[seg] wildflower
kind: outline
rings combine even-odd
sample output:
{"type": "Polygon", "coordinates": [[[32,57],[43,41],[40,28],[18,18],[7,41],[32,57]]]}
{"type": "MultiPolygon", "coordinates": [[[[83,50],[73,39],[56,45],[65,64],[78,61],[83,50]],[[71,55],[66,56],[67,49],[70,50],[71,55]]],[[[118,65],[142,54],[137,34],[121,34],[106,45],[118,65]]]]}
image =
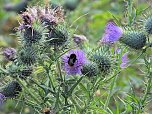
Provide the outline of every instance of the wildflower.
{"type": "Polygon", "coordinates": [[[144,46],[145,46],[147,37],[144,33],[145,32],[139,31],[125,31],[123,34],[122,39],[121,37],[120,41],[125,44],[131,48],[138,50],[142,49],[144,46]]]}
{"type": "Polygon", "coordinates": [[[80,44],[86,41],[87,41],[87,39],[84,35],[80,35],[74,34],[73,39],[76,44],[80,44]]]}
{"type": "Polygon", "coordinates": [[[64,63],[64,69],[68,75],[72,75],[81,74],[81,71],[82,67],[86,62],[86,58],[84,52],[81,50],[74,49],[76,50],[70,50],[67,54],[63,55],[62,59],[64,63]]]}
{"type": "Polygon", "coordinates": [[[123,32],[122,28],[121,28],[117,26],[116,25],[113,21],[109,21],[106,26],[105,31],[101,40],[100,41],[101,44],[110,44],[115,42],[118,41],[121,36],[122,36],[123,32]]]}
{"type": "Polygon", "coordinates": [[[4,101],[5,97],[1,92],[0,94],[0,105],[2,105],[4,101]]]}
{"type": "Polygon", "coordinates": [[[122,69],[127,67],[128,65],[129,60],[128,57],[128,53],[125,53],[122,57],[122,62],[120,66],[122,69]]]}
{"type": "Polygon", "coordinates": [[[14,48],[6,48],[5,50],[4,48],[3,54],[6,59],[12,61],[15,59],[16,51],[14,48]]]}

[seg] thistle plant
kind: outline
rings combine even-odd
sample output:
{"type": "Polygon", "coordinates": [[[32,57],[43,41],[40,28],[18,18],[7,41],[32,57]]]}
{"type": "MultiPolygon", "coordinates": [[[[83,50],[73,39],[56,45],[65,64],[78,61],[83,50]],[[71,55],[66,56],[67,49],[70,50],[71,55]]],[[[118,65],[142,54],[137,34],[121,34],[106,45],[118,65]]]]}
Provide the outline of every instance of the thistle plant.
{"type": "MultiPolygon", "coordinates": [[[[126,24],[128,28],[133,28],[137,18],[127,18],[133,14],[131,13],[124,18],[130,19],[124,24],[119,25],[114,19],[107,22],[103,35],[99,42],[95,46],[89,45],[85,36],[73,33],[68,22],[66,21],[63,9],[59,6],[53,9],[49,6],[44,6],[37,6],[29,7],[20,15],[21,19],[20,25],[17,29],[17,33],[19,44],[18,49],[10,48],[4,49],[2,54],[8,61],[5,66],[0,66],[0,78],[8,77],[8,80],[4,80],[3,85],[0,89],[0,106],[4,105],[7,100],[12,98],[20,103],[24,103],[23,107],[28,106],[34,110],[34,113],[41,114],[41,113],[48,114],[91,114],[89,113],[98,114],[117,114],[121,113],[128,114],[126,113],[139,114],[145,112],[146,107],[151,100],[152,72],[152,65],[151,56],[146,52],[152,47],[149,39],[151,32],[151,28],[150,20],[152,15],[149,15],[147,19],[143,29],[136,28],[136,30],[130,29],[125,29],[126,24]],[[131,85],[128,91],[122,92],[121,88],[118,88],[118,81],[122,81],[122,75],[124,71],[128,70],[128,67],[132,68],[140,59],[143,65],[141,68],[144,74],[143,83],[142,83],[145,87],[140,97],[134,91],[134,86],[131,81],[127,80],[131,85]],[[140,52],[139,56],[133,55],[136,57],[129,57],[137,52],[140,52]],[[81,46],[86,45],[88,46],[81,46]]],[[[133,10],[132,6],[133,2],[127,0],[128,6],[127,10],[133,10]]]]}

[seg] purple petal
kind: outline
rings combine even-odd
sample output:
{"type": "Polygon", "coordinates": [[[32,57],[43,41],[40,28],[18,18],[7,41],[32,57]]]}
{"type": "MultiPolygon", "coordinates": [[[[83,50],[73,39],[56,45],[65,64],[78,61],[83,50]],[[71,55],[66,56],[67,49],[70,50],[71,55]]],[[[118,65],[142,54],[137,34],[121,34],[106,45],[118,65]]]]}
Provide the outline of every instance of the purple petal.
{"type": "Polygon", "coordinates": [[[126,68],[128,65],[129,60],[128,57],[128,52],[126,53],[122,56],[122,64],[119,66],[122,68],[126,68]]]}
{"type": "Polygon", "coordinates": [[[122,35],[123,31],[122,28],[121,28],[117,26],[116,25],[113,21],[109,21],[106,26],[105,28],[105,32],[101,40],[100,41],[101,43],[110,44],[108,43],[113,43],[119,40],[122,35]]]}

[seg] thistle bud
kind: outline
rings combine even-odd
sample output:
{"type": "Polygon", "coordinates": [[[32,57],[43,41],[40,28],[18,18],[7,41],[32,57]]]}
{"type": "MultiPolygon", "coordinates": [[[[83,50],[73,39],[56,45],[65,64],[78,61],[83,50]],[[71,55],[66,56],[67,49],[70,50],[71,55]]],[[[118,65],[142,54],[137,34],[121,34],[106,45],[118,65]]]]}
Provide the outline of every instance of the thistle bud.
{"type": "Polygon", "coordinates": [[[63,27],[61,28],[57,27],[53,29],[52,29],[49,34],[48,37],[48,41],[49,45],[61,46],[62,45],[66,43],[64,42],[66,42],[68,38],[68,34],[67,30],[63,27]]]}
{"type": "Polygon", "coordinates": [[[111,67],[111,63],[110,58],[109,58],[106,56],[99,55],[95,54],[93,58],[95,63],[97,63],[99,69],[99,73],[100,72],[104,74],[108,74],[110,71],[111,67]]]}
{"type": "Polygon", "coordinates": [[[25,12],[21,15],[22,19],[22,23],[20,25],[18,29],[19,31],[19,35],[21,35],[22,41],[23,41],[27,44],[37,43],[41,42],[40,40],[45,36],[44,34],[46,33],[46,29],[42,23],[39,19],[36,19],[39,17],[34,17],[34,16],[31,12],[27,11],[28,12],[25,12]]]}
{"type": "Polygon", "coordinates": [[[152,34],[152,16],[150,16],[149,18],[148,16],[148,20],[147,18],[144,23],[144,27],[145,31],[149,34],[152,34]]]}
{"type": "Polygon", "coordinates": [[[15,59],[16,51],[14,48],[6,48],[5,50],[4,48],[3,54],[6,59],[12,61],[15,59]]]}
{"type": "Polygon", "coordinates": [[[41,32],[30,27],[28,29],[27,27],[23,33],[23,37],[25,42],[30,44],[31,43],[37,43],[42,37],[42,33],[41,32]]]}
{"type": "Polygon", "coordinates": [[[27,65],[31,65],[35,63],[37,58],[36,48],[35,50],[33,47],[27,46],[23,48],[19,51],[18,58],[20,62],[27,65]]]}
{"type": "Polygon", "coordinates": [[[0,88],[0,93],[2,94],[7,98],[13,98],[17,96],[18,96],[18,95],[22,90],[21,86],[20,85],[17,81],[13,81],[9,83],[3,87],[0,88]]]}
{"type": "Polygon", "coordinates": [[[125,44],[131,48],[138,50],[143,48],[145,46],[146,42],[146,38],[147,38],[145,34],[143,32],[137,31],[128,31],[126,32],[125,32],[120,40],[121,42],[125,44]]]}
{"type": "Polygon", "coordinates": [[[87,63],[83,65],[83,67],[81,71],[83,75],[85,75],[89,77],[97,76],[98,74],[98,70],[99,72],[97,64],[93,62],[87,62],[87,63]]]}

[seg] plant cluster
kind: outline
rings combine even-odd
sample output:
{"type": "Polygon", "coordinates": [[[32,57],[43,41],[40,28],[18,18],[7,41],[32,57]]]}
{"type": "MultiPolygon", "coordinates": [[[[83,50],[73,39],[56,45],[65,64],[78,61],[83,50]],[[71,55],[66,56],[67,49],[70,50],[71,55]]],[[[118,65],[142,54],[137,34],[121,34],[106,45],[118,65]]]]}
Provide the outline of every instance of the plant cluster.
{"type": "MultiPolygon", "coordinates": [[[[134,114],[142,113],[150,98],[150,94],[152,77],[152,62],[148,57],[146,52],[152,45],[149,39],[152,33],[152,16],[149,12],[146,17],[142,18],[140,25],[142,24],[142,28],[139,28],[133,17],[129,26],[123,25],[119,27],[113,19],[108,21],[103,35],[97,46],[93,48],[89,45],[86,37],[82,35],[77,35],[72,33],[65,18],[63,9],[59,6],[52,9],[48,6],[43,7],[39,6],[34,6],[26,9],[26,11],[20,14],[21,18],[20,26],[17,29],[17,35],[19,38],[19,45],[18,49],[10,48],[3,49],[3,56],[9,61],[4,68],[0,67],[0,76],[3,77],[9,76],[11,81],[0,88],[0,104],[1,106],[6,99],[13,98],[20,102],[24,102],[24,104],[32,107],[36,113],[54,114],[57,113],[80,113],[80,114],[93,112],[94,113],[110,114],[113,113],[110,108],[110,100],[112,99],[113,91],[120,73],[144,55],[145,73],[146,80],[144,95],[140,97],[142,99],[136,99],[136,97],[131,94],[124,95],[120,95],[117,99],[121,100],[124,105],[123,111],[127,113],[131,112],[134,114]],[[130,53],[136,51],[141,54],[136,59],[132,60],[127,57],[130,53]],[[106,96],[103,100],[101,99],[102,93],[100,93],[100,88],[108,91],[106,96]],[[104,86],[109,83],[108,87],[104,86]],[[124,96],[126,100],[122,100],[124,96]]],[[[119,107],[118,105],[114,107],[119,107]]]]}

